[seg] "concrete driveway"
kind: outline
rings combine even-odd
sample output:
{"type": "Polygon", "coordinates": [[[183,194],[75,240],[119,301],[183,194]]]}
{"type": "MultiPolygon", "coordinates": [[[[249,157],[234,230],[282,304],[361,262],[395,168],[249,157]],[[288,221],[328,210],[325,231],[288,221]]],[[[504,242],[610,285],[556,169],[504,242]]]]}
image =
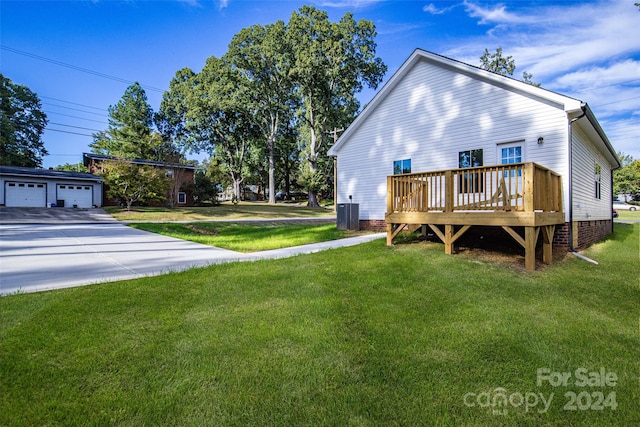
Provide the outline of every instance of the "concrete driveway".
{"type": "Polygon", "coordinates": [[[19,292],[30,292],[148,276],[226,261],[244,256],[235,252],[171,238],[130,228],[118,222],[99,209],[42,209],[40,214],[33,209],[0,208],[0,294],[4,295],[19,292]]]}
{"type": "Polygon", "coordinates": [[[157,275],[202,266],[226,262],[281,258],[362,243],[384,237],[384,233],[374,234],[309,245],[245,254],[176,239],[134,229],[120,223],[100,209],[32,208],[12,208],[0,207],[0,295],[56,289],[157,275]]]}

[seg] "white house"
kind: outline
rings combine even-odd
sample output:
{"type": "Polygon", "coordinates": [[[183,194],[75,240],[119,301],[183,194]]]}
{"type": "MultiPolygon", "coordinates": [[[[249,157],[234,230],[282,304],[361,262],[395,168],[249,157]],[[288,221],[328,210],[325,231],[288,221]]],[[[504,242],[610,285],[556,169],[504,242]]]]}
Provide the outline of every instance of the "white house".
{"type": "Polygon", "coordinates": [[[328,152],[337,158],[337,203],[359,203],[361,228],[382,228],[387,208],[387,176],[402,173],[411,173],[524,162],[533,162],[561,175],[562,203],[565,224],[555,228],[556,243],[579,247],[600,239],[612,231],[612,171],[621,165],[610,142],[587,104],[578,100],[426,51],[417,49],[375,96],[328,152]]]}
{"type": "Polygon", "coordinates": [[[49,207],[53,206],[66,207],[89,208],[102,205],[103,180],[99,177],[88,173],[8,166],[0,166],[0,204],[9,207],[49,207]]]}

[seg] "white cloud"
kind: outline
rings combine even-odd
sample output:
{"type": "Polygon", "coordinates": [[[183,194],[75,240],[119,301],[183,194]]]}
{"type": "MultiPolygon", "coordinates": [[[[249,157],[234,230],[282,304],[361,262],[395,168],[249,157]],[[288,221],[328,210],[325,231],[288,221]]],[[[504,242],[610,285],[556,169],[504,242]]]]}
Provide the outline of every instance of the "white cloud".
{"type": "Polygon", "coordinates": [[[201,7],[201,5],[199,2],[199,0],[179,0],[179,2],[183,3],[189,6],[197,7],[201,7]]]}
{"type": "Polygon", "coordinates": [[[623,120],[617,120],[613,121],[605,120],[600,120],[600,122],[615,150],[630,155],[635,159],[640,159],[640,122],[637,117],[623,120]]]}
{"type": "Polygon", "coordinates": [[[327,0],[322,0],[320,1],[314,1],[314,3],[321,7],[340,8],[348,8],[353,9],[364,8],[373,5],[384,0],[337,0],[333,1],[327,0]]]}
{"type": "Polygon", "coordinates": [[[496,5],[493,9],[485,8],[472,2],[465,0],[463,3],[467,12],[468,12],[471,17],[480,18],[478,24],[482,25],[483,24],[496,23],[501,24],[524,23],[533,23],[532,17],[513,14],[514,13],[507,12],[505,5],[501,4],[496,5]]]}
{"type": "Polygon", "coordinates": [[[553,84],[557,86],[571,88],[581,93],[586,93],[592,90],[600,88],[606,88],[611,86],[631,84],[636,85],[640,84],[640,61],[632,59],[627,59],[612,64],[609,66],[593,66],[577,70],[560,76],[553,84]]]}
{"type": "Polygon", "coordinates": [[[423,11],[429,13],[433,15],[439,15],[448,12],[454,8],[458,6],[459,5],[454,5],[452,6],[439,9],[432,3],[429,4],[423,7],[423,11]]]}

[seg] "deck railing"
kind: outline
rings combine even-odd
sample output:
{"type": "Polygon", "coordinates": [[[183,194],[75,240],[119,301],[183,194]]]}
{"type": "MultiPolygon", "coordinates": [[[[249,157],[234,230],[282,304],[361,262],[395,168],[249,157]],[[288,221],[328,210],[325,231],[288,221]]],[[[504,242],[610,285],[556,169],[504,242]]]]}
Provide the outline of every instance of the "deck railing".
{"type": "Polygon", "coordinates": [[[560,175],[544,167],[532,162],[417,173],[389,176],[387,183],[387,213],[398,212],[440,212],[481,211],[562,212],[562,181],[560,175]]]}

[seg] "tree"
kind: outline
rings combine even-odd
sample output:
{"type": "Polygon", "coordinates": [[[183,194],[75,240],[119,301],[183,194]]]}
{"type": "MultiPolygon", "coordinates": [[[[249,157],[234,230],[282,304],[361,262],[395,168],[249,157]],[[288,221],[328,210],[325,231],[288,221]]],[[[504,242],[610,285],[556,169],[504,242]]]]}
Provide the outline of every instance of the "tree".
{"type": "Polygon", "coordinates": [[[156,126],[164,141],[168,141],[177,147],[188,147],[190,133],[186,126],[187,98],[193,89],[192,85],[196,82],[195,78],[196,74],[190,68],[184,68],[177,71],[175,76],[171,81],[169,87],[169,91],[164,92],[159,111],[154,116],[154,121],[156,126]]]}
{"type": "Polygon", "coordinates": [[[265,143],[268,162],[268,174],[269,203],[275,203],[275,163],[276,143],[283,138],[283,129],[292,116],[293,88],[290,73],[292,59],[290,46],[286,37],[286,27],[283,21],[278,21],[274,24],[265,26],[257,25],[244,29],[232,39],[228,52],[225,56],[225,62],[238,71],[241,83],[247,87],[247,108],[252,112],[251,116],[265,143]]]}
{"type": "Polygon", "coordinates": [[[139,159],[172,162],[177,162],[181,160],[181,156],[179,152],[171,142],[163,139],[161,134],[153,131],[153,123],[154,113],[148,102],[144,89],[137,82],[127,88],[120,101],[115,105],[109,107],[109,125],[106,131],[97,132],[93,135],[94,141],[89,145],[94,153],[132,159],[139,159]]]}
{"type": "Polygon", "coordinates": [[[65,163],[65,164],[54,167],[54,170],[66,171],[79,172],[83,172],[88,173],[88,168],[81,162],[80,162],[73,164],[65,163]]]}
{"type": "Polygon", "coordinates": [[[221,167],[230,175],[236,200],[240,200],[247,150],[250,144],[254,143],[259,135],[256,130],[252,113],[248,108],[247,86],[243,86],[239,71],[229,66],[222,58],[209,57],[200,73],[194,73],[189,70],[180,70],[173,79],[169,91],[164,95],[161,110],[166,120],[167,133],[174,133],[184,148],[193,152],[205,152],[221,160],[221,167]]]}
{"type": "MultiPolygon", "coordinates": [[[[503,51],[501,47],[498,47],[495,53],[490,53],[486,47],[483,54],[480,58],[481,63],[480,68],[504,76],[512,76],[515,71],[516,67],[515,61],[512,56],[503,56],[503,51]]],[[[524,71],[522,81],[523,81],[534,86],[540,86],[540,84],[532,81],[533,74],[524,71]]]]}
{"type": "Polygon", "coordinates": [[[197,205],[201,206],[206,203],[217,204],[217,200],[219,187],[209,175],[207,175],[206,171],[202,169],[198,169],[195,174],[193,188],[193,195],[194,201],[197,205]]]}
{"type": "Polygon", "coordinates": [[[613,194],[624,194],[625,200],[627,202],[627,195],[631,194],[634,198],[640,194],[640,160],[634,160],[632,156],[619,152],[618,155],[622,167],[614,171],[613,176],[613,194]]]}
{"type": "MultiPolygon", "coordinates": [[[[305,146],[305,157],[309,163],[306,183],[316,183],[319,178],[318,159],[332,141],[327,135],[327,131],[352,120],[359,107],[355,94],[361,91],[365,85],[375,89],[382,80],[387,68],[379,58],[375,57],[376,45],[374,41],[376,34],[374,23],[365,20],[355,21],[352,14],[348,13],[337,23],[330,22],[327,13],[309,6],[305,6],[293,13],[289,21],[287,34],[290,41],[294,60],[292,64],[291,74],[299,101],[299,115],[303,124],[308,130],[309,138],[305,146]]],[[[318,207],[317,189],[314,184],[314,188],[308,188],[309,194],[308,206],[318,207]]]]}
{"type": "Polygon", "coordinates": [[[41,167],[43,156],[48,154],[41,136],[48,122],[46,115],[42,110],[41,103],[37,95],[25,86],[13,83],[10,79],[0,73],[0,164],[4,165],[26,167],[41,167]]]}
{"type": "Polygon", "coordinates": [[[128,211],[134,203],[139,202],[145,203],[160,202],[166,201],[166,195],[171,185],[163,169],[145,165],[138,165],[133,163],[126,159],[121,159],[106,161],[102,164],[102,174],[105,186],[108,188],[107,196],[114,199],[117,199],[126,204],[128,211]]]}

